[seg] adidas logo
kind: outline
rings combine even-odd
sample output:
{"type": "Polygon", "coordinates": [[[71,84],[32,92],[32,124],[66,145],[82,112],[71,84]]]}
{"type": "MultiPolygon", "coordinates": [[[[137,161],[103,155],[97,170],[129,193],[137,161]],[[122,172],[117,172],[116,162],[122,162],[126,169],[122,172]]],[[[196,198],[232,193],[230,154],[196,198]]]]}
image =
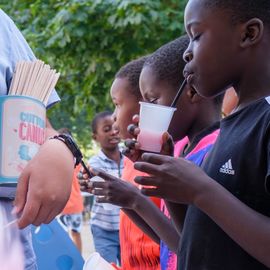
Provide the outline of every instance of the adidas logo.
{"type": "Polygon", "coordinates": [[[235,173],[235,171],[233,169],[231,159],[229,159],[220,169],[219,171],[222,173],[232,175],[236,174],[235,173]]]}

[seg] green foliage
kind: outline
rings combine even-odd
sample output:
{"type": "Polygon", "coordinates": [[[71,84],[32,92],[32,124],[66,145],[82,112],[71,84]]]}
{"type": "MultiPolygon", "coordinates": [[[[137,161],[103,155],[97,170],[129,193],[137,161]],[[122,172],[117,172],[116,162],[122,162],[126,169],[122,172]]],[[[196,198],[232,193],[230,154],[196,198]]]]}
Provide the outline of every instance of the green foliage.
{"type": "Polygon", "coordinates": [[[183,34],[183,12],[186,0],[169,0],[165,1],[157,0],[38,0],[34,1],[24,0],[0,0],[0,7],[10,15],[21,30],[33,49],[37,57],[43,60],[61,72],[61,78],[56,88],[63,101],[49,112],[49,116],[55,128],[66,126],[71,129],[81,144],[86,147],[90,140],[90,122],[95,113],[105,109],[113,109],[109,94],[109,89],[115,74],[120,67],[127,62],[138,57],[152,52],[163,44],[183,34]]]}

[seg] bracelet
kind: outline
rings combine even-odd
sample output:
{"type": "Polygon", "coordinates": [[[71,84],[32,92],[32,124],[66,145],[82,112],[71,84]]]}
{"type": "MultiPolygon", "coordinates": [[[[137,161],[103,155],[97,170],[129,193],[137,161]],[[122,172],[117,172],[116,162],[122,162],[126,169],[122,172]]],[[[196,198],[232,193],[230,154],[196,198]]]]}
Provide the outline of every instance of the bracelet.
{"type": "Polygon", "coordinates": [[[82,162],[83,155],[82,154],[79,148],[71,136],[64,134],[59,134],[61,135],[56,135],[48,138],[51,139],[56,139],[61,141],[66,145],[73,155],[75,160],[75,164],[74,167],[75,167],[82,162]]]}

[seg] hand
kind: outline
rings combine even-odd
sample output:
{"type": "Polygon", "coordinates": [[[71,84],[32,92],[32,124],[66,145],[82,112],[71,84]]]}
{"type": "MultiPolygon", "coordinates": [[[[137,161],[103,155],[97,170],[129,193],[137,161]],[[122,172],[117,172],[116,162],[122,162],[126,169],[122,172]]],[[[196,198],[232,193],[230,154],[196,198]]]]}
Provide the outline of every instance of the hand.
{"type": "Polygon", "coordinates": [[[150,176],[139,176],[135,178],[135,182],[144,186],[150,186],[153,188],[147,188],[145,187],[141,190],[144,195],[164,198],[169,201],[177,203],[192,204],[194,203],[200,194],[212,180],[201,169],[191,162],[181,158],[176,158],[155,154],[148,154],[144,153],[142,157],[143,162],[136,162],[133,168],[146,173],[150,176]]]}
{"type": "Polygon", "coordinates": [[[70,196],[71,186],[74,169],[73,156],[65,144],[57,140],[49,140],[44,143],[37,154],[28,164],[19,178],[14,206],[15,212],[20,215],[18,223],[19,227],[23,228],[31,224],[38,226],[42,223],[49,223],[55,216],[61,212],[70,196]]]}
{"type": "Polygon", "coordinates": [[[95,169],[94,172],[95,174],[105,180],[104,182],[95,181],[91,182],[92,188],[92,193],[97,196],[96,201],[100,203],[109,203],[117,205],[125,208],[132,209],[136,207],[137,200],[143,196],[138,188],[130,183],[120,179],[107,173],[102,170],[95,169]]]}
{"type": "Polygon", "coordinates": [[[137,137],[140,131],[139,126],[138,128],[139,119],[139,115],[134,115],[132,119],[132,122],[134,122],[127,127],[129,133],[132,137],[132,139],[126,139],[124,143],[125,143],[126,148],[121,152],[132,161],[134,162],[138,160],[140,160],[141,154],[144,152],[140,150],[140,145],[137,140],[137,137]]]}
{"type": "MultiPolygon", "coordinates": [[[[140,160],[141,160],[141,155],[146,151],[140,150],[140,145],[136,139],[140,132],[140,131],[139,127],[138,129],[139,115],[135,115],[134,114],[133,119],[134,124],[129,125],[128,128],[129,133],[134,137],[133,139],[129,139],[125,140],[125,144],[126,148],[123,150],[123,154],[128,157],[128,158],[134,162],[140,160]]],[[[173,140],[171,136],[168,132],[165,132],[162,136],[162,143],[161,154],[173,156],[174,149],[174,145],[173,140]]]]}
{"type": "MultiPolygon", "coordinates": [[[[92,193],[92,187],[90,181],[90,177],[88,173],[84,167],[82,167],[80,171],[77,175],[77,179],[78,179],[80,186],[80,190],[86,192],[92,193]]],[[[90,166],[87,166],[87,168],[90,172],[90,166]]]]}

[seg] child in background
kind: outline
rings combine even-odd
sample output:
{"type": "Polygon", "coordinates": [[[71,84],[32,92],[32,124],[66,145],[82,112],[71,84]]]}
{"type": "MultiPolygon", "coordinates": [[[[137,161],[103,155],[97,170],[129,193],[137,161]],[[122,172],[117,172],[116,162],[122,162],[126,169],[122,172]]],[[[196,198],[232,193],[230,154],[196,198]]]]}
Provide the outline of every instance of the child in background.
{"type": "MultiPolygon", "coordinates": [[[[107,111],[96,114],[92,122],[92,135],[94,140],[99,144],[101,149],[97,155],[90,158],[88,163],[91,168],[101,168],[110,174],[118,177],[122,177],[123,163],[123,157],[119,149],[118,145],[120,141],[119,132],[113,125],[112,113],[107,111]]],[[[106,260],[111,263],[119,264],[120,260],[119,228],[119,207],[114,207],[113,211],[107,209],[104,204],[98,202],[98,198],[95,198],[92,206],[90,224],[96,251],[106,260]]]]}
{"type": "Polygon", "coordinates": [[[144,162],[135,163],[135,168],[147,173],[151,173],[151,178],[146,177],[135,180],[140,184],[156,188],[145,188],[141,191],[146,195],[161,197],[170,201],[189,204],[178,251],[178,270],[213,269],[223,270],[232,269],[269,269],[270,265],[269,249],[270,245],[270,232],[269,159],[270,81],[270,64],[268,60],[270,56],[269,42],[270,36],[270,1],[189,0],[185,12],[185,26],[190,39],[190,44],[184,55],[187,62],[185,69],[185,74],[189,83],[203,96],[212,97],[222,92],[229,86],[233,86],[239,97],[239,102],[236,111],[221,121],[220,134],[217,141],[203,166],[203,170],[183,159],[175,159],[171,157],[154,154],[144,154],[142,158],[144,162]]]}
{"type": "MultiPolygon", "coordinates": [[[[62,211],[69,197],[70,193],[73,169],[74,165],[73,160],[73,156],[65,144],[54,138],[53,140],[48,140],[41,146],[39,151],[35,157],[27,164],[18,181],[18,186],[11,184],[1,184],[0,189],[0,204],[5,211],[7,218],[7,222],[11,222],[16,218],[11,212],[18,214],[18,225],[21,229],[20,234],[21,241],[23,245],[25,257],[25,270],[36,270],[36,264],[32,244],[30,224],[39,225],[42,223],[48,223],[58,214],[62,211]]],[[[1,95],[6,95],[8,91],[15,68],[16,63],[22,60],[26,60],[30,61],[35,59],[33,52],[12,20],[0,9],[0,89],[1,95]]],[[[46,122],[46,139],[51,136],[57,134],[48,121],[46,122]]],[[[58,96],[54,90],[48,102],[47,108],[59,100],[58,96]]]]}
{"type": "MultiPolygon", "coordinates": [[[[201,97],[187,84],[178,102],[177,109],[171,123],[169,130],[175,140],[180,139],[187,135],[190,141],[184,139],[185,145],[182,144],[181,150],[185,147],[183,155],[188,155],[187,158],[200,165],[206,154],[211,148],[218,134],[218,125],[215,124],[220,120],[221,110],[222,96],[212,100],[207,100],[201,97]]],[[[156,103],[162,105],[170,105],[176,94],[184,78],[181,76],[185,63],[181,56],[187,48],[189,41],[188,37],[184,36],[169,43],[163,46],[147,58],[141,73],[140,78],[141,93],[145,101],[156,103]]],[[[172,251],[176,251],[178,244],[180,235],[168,218],[159,210],[154,208],[152,204],[143,195],[129,191],[128,198],[124,199],[120,202],[117,193],[124,194],[124,190],[120,190],[123,182],[113,179],[101,172],[99,175],[110,181],[110,186],[101,185],[104,192],[109,189],[111,196],[110,201],[132,209],[152,228],[158,237],[167,243],[172,251]]],[[[161,242],[161,269],[176,269],[176,257],[163,242],[161,242]]],[[[182,221],[184,214],[185,208],[180,207],[179,211],[173,217],[179,231],[181,230],[179,225],[182,221]]],[[[167,213],[163,202],[162,211],[167,213]]],[[[137,225],[142,225],[138,221],[137,225]]]]}

